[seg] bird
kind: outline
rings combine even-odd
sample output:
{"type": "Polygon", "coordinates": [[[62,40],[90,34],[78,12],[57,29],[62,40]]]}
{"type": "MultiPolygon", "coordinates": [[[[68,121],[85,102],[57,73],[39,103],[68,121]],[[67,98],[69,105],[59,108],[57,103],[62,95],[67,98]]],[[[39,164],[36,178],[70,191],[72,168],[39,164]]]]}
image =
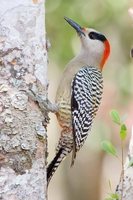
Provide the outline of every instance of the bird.
{"type": "Polygon", "coordinates": [[[67,17],[63,17],[66,21],[71,27],[75,29],[80,40],[81,45],[79,53],[67,64],[62,75],[57,91],[55,101],[58,106],[58,110],[56,113],[57,119],[61,128],[61,133],[57,147],[55,156],[48,166],[47,169],[47,183],[49,183],[53,175],[62,161],[66,158],[68,154],[72,152],[72,157],[71,166],[73,165],[76,157],[77,152],[81,149],[91,129],[93,121],[100,105],[103,91],[103,79],[102,72],[104,65],[108,58],[110,54],[110,44],[106,37],[101,33],[92,28],[81,27],[78,23],[67,17]]]}

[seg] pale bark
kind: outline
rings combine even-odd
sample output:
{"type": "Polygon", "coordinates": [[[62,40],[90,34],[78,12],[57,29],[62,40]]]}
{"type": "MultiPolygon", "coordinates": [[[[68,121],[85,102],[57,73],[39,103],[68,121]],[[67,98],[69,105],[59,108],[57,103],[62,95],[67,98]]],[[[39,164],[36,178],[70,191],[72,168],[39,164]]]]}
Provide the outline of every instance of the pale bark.
{"type": "Polygon", "coordinates": [[[44,99],[47,97],[47,56],[45,34],[45,19],[44,0],[1,0],[0,3],[0,200],[46,200],[46,149],[46,131],[45,126],[47,123],[46,118],[36,103],[30,99],[25,91],[31,88],[35,93],[39,93],[44,99]]]}

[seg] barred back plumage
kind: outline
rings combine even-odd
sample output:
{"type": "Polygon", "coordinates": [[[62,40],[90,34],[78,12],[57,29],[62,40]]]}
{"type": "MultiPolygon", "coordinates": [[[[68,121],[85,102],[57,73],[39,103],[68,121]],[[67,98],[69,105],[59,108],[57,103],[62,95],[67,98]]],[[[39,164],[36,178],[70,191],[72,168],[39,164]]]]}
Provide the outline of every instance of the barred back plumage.
{"type": "Polygon", "coordinates": [[[77,154],[76,153],[83,145],[88,135],[88,131],[90,131],[92,123],[97,111],[101,101],[103,86],[103,80],[101,71],[99,70],[95,67],[90,67],[86,66],[81,68],[75,76],[72,82],[72,90],[71,107],[72,113],[73,139],[74,143],[73,150],[73,156],[72,165],[77,154]]]}
{"type": "MultiPolygon", "coordinates": [[[[73,164],[76,156],[76,152],[82,147],[86,139],[91,128],[92,123],[98,109],[101,99],[102,95],[103,83],[102,73],[101,72],[98,68],[90,66],[84,66],[76,73],[72,80],[71,85],[71,92],[70,99],[65,100],[67,101],[66,105],[70,108],[71,108],[71,113],[69,112],[59,112],[58,115],[63,115],[59,117],[63,120],[64,120],[63,124],[69,124],[69,122],[65,123],[65,120],[71,119],[71,122],[69,126],[70,127],[63,126],[62,134],[61,135],[57,149],[56,155],[55,157],[48,167],[47,175],[48,181],[49,182],[52,176],[56,170],[63,159],[73,150],[72,163],[70,164],[73,164]]],[[[63,102],[63,107],[65,104],[65,102],[63,102]]],[[[62,100],[65,101],[64,99],[62,100]]],[[[60,106],[62,105],[61,103],[60,106]]]]}

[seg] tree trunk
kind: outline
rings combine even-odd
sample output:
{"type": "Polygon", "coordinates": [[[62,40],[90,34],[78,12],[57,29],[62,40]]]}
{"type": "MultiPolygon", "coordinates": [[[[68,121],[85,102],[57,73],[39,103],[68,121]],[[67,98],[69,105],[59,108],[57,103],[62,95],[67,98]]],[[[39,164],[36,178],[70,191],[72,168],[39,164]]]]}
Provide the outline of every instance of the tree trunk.
{"type": "Polygon", "coordinates": [[[1,0],[0,3],[0,200],[46,200],[46,153],[47,149],[46,142],[46,128],[47,120],[36,103],[28,96],[26,91],[30,89],[36,93],[40,94],[44,99],[47,98],[47,56],[45,35],[44,0],[1,0]]]}

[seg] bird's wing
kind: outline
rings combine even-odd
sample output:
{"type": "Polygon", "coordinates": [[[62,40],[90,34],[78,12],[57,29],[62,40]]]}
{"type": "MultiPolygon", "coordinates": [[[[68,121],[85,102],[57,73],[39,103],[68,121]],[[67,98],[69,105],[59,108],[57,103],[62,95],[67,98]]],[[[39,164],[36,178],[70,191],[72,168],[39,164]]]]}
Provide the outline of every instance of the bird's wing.
{"type": "Polygon", "coordinates": [[[78,71],[74,78],[72,82],[71,101],[72,120],[73,134],[73,151],[72,162],[71,164],[73,165],[75,157],[76,157],[76,152],[81,148],[84,143],[85,139],[87,138],[88,132],[91,128],[92,123],[98,109],[100,102],[102,94],[103,85],[102,84],[103,81],[101,71],[94,67],[88,67],[85,66],[78,71]]]}

